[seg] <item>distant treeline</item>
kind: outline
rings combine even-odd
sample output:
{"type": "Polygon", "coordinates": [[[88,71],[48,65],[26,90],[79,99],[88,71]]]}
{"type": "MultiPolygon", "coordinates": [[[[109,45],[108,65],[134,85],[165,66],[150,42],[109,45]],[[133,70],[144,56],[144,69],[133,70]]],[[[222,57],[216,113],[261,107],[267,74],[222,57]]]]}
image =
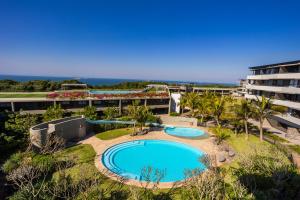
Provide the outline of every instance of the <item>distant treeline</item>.
{"type": "MultiPolygon", "coordinates": [[[[79,84],[83,82],[76,80],[53,81],[45,80],[35,80],[23,82],[20,82],[12,80],[0,80],[0,91],[5,92],[38,92],[59,90],[63,88],[61,88],[61,84],[72,83],[77,83],[79,84]]],[[[169,84],[165,82],[145,81],[137,81],[135,82],[124,82],[112,85],[102,85],[96,86],[88,85],[89,90],[90,89],[125,89],[123,90],[130,89],[141,89],[145,88],[148,84],[156,84],[175,85],[173,84],[169,84]]],[[[233,87],[229,85],[216,84],[212,84],[202,85],[192,84],[192,86],[207,87],[216,87],[220,88],[233,87]]]]}

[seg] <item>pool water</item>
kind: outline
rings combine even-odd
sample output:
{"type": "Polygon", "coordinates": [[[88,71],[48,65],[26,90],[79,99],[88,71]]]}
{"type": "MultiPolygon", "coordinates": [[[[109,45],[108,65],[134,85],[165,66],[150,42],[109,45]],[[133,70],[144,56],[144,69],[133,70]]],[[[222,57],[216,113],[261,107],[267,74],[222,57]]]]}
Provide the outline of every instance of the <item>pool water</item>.
{"type": "Polygon", "coordinates": [[[89,93],[92,94],[128,94],[133,93],[137,93],[140,91],[130,90],[90,90],[89,93]]]}
{"type": "MultiPolygon", "coordinates": [[[[206,169],[205,165],[201,163],[199,159],[205,154],[197,149],[181,143],[162,140],[136,140],[118,144],[107,149],[102,156],[102,162],[107,169],[119,175],[130,179],[141,180],[145,180],[145,177],[141,175],[144,168],[150,167],[154,170],[159,170],[165,174],[160,182],[173,182],[185,179],[184,174],[185,170],[190,170],[197,169],[202,170],[206,169]]],[[[154,171],[151,175],[151,181],[155,181],[154,171]]]]}
{"type": "Polygon", "coordinates": [[[181,127],[167,127],[164,129],[165,133],[166,133],[173,136],[184,137],[194,138],[199,137],[206,136],[206,133],[202,130],[200,130],[195,128],[181,127]]]}

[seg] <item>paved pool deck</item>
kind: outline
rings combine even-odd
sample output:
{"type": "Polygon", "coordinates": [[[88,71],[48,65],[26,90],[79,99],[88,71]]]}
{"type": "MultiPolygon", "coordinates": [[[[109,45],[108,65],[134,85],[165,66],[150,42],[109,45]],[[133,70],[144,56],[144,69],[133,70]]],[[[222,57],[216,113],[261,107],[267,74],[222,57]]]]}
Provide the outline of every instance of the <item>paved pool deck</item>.
{"type": "MultiPolygon", "coordinates": [[[[102,156],[106,149],[114,145],[124,142],[138,140],[157,139],[161,140],[165,140],[179,142],[189,145],[206,153],[213,156],[217,155],[218,149],[217,151],[217,146],[213,144],[213,138],[210,137],[202,139],[194,139],[182,138],[171,136],[167,134],[163,131],[153,131],[145,135],[141,136],[133,136],[127,135],[119,137],[114,139],[108,140],[102,140],[94,136],[90,136],[80,142],[82,144],[90,144],[94,149],[96,153],[95,164],[99,171],[108,177],[114,180],[118,181],[122,181],[127,184],[141,187],[141,182],[134,180],[128,180],[124,181],[121,177],[109,171],[101,162],[102,156]]],[[[159,188],[169,188],[174,187],[174,182],[163,182],[158,185],[159,188]]],[[[203,130],[209,134],[208,129],[204,128],[200,128],[198,129],[203,130]]],[[[149,184],[147,188],[152,188],[154,184],[149,184]]],[[[180,186],[180,183],[176,183],[177,186],[180,186]]],[[[218,162],[217,165],[221,165],[218,162]]]]}

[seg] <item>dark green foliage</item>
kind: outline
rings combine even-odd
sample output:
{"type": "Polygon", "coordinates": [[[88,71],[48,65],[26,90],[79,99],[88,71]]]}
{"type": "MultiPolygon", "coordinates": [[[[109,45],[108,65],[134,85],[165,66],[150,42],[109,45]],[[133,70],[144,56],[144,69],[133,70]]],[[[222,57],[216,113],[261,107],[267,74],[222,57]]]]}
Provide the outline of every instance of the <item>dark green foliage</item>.
{"type": "Polygon", "coordinates": [[[24,155],[25,154],[20,153],[16,153],[14,154],[3,164],[2,169],[5,173],[8,173],[20,166],[21,163],[23,159],[24,155]]]}
{"type": "Polygon", "coordinates": [[[27,146],[28,142],[29,135],[29,131],[30,127],[40,122],[39,121],[38,115],[29,114],[13,113],[8,115],[7,115],[2,118],[1,123],[1,124],[5,126],[1,126],[0,139],[0,149],[1,153],[0,160],[8,156],[12,153],[14,153],[16,149],[21,149],[27,146]]]}
{"type": "Polygon", "coordinates": [[[43,116],[45,122],[57,119],[63,118],[64,114],[64,110],[62,109],[60,105],[56,105],[54,106],[50,106],[46,111],[43,116]]]}
{"type": "Polygon", "coordinates": [[[52,91],[61,89],[61,84],[66,83],[81,83],[77,80],[66,80],[58,82],[45,80],[35,80],[23,82],[19,82],[11,80],[0,80],[0,91],[16,92],[17,91],[35,92],[40,91],[52,91]]]}
{"type": "Polygon", "coordinates": [[[286,154],[286,153],[274,146],[270,146],[268,147],[256,147],[252,152],[248,152],[247,155],[242,155],[238,160],[239,167],[232,169],[234,175],[247,189],[250,192],[258,199],[269,199],[278,200],[283,199],[288,200],[297,199],[300,194],[300,177],[294,165],[290,161],[286,154]]]}
{"type": "MultiPolygon", "coordinates": [[[[31,92],[44,91],[52,91],[61,89],[61,84],[68,83],[82,83],[81,81],[75,80],[54,81],[44,80],[35,80],[23,82],[19,82],[11,80],[0,80],[0,91],[14,92],[17,91],[31,92]]],[[[111,85],[104,85],[94,86],[88,85],[88,88],[93,89],[144,89],[147,85],[152,84],[156,84],[173,85],[175,84],[169,84],[165,82],[157,81],[134,81],[130,82],[122,82],[117,84],[111,85]]],[[[190,84],[190,86],[212,87],[219,88],[225,88],[234,87],[233,85],[215,84],[200,85],[198,84],[190,84]]]]}
{"type": "Polygon", "coordinates": [[[97,114],[96,107],[92,106],[87,106],[83,108],[85,109],[84,110],[77,113],[77,115],[83,115],[87,118],[92,120],[96,120],[97,118],[97,114]]]}

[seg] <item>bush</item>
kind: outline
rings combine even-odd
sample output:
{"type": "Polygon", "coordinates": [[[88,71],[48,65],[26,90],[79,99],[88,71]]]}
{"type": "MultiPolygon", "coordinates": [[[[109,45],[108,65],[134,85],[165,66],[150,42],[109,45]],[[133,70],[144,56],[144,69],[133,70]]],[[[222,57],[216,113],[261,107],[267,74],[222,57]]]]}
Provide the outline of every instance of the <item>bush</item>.
{"type": "Polygon", "coordinates": [[[11,156],[8,160],[5,160],[7,161],[3,164],[2,168],[5,173],[8,173],[17,168],[20,166],[24,157],[24,154],[22,153],[16,153],[12,155],[11,156]]]}
{"type": "Polygon", "coordinates": [[[172,112],[171,111],[170,116],[180,116],[180,113],[174,112],[172,112]]]}
{"type": "Polygon", "coordinates": [[[230,137],[231,134],[233,134],[231,130],[229,129],[221,128],[221,126],[219,126],[215,128],[212,128],[212,132],[214,133],[217,140],[217,144],[219,145],[220,144],[225,140],[230,137]]]}
{"type": "Polygon", "coordinates": [[[257,146],[251,151],[244,155],[240,155],[238,162],[239,168],[232,168],[233,175],[246,187],[248,191],[254,194],[257,199],[296,199],[299,197],[300,185],[299,186],[300,177],[294,165],[290,161],[285,153],[274,146],[257,146]]]}

